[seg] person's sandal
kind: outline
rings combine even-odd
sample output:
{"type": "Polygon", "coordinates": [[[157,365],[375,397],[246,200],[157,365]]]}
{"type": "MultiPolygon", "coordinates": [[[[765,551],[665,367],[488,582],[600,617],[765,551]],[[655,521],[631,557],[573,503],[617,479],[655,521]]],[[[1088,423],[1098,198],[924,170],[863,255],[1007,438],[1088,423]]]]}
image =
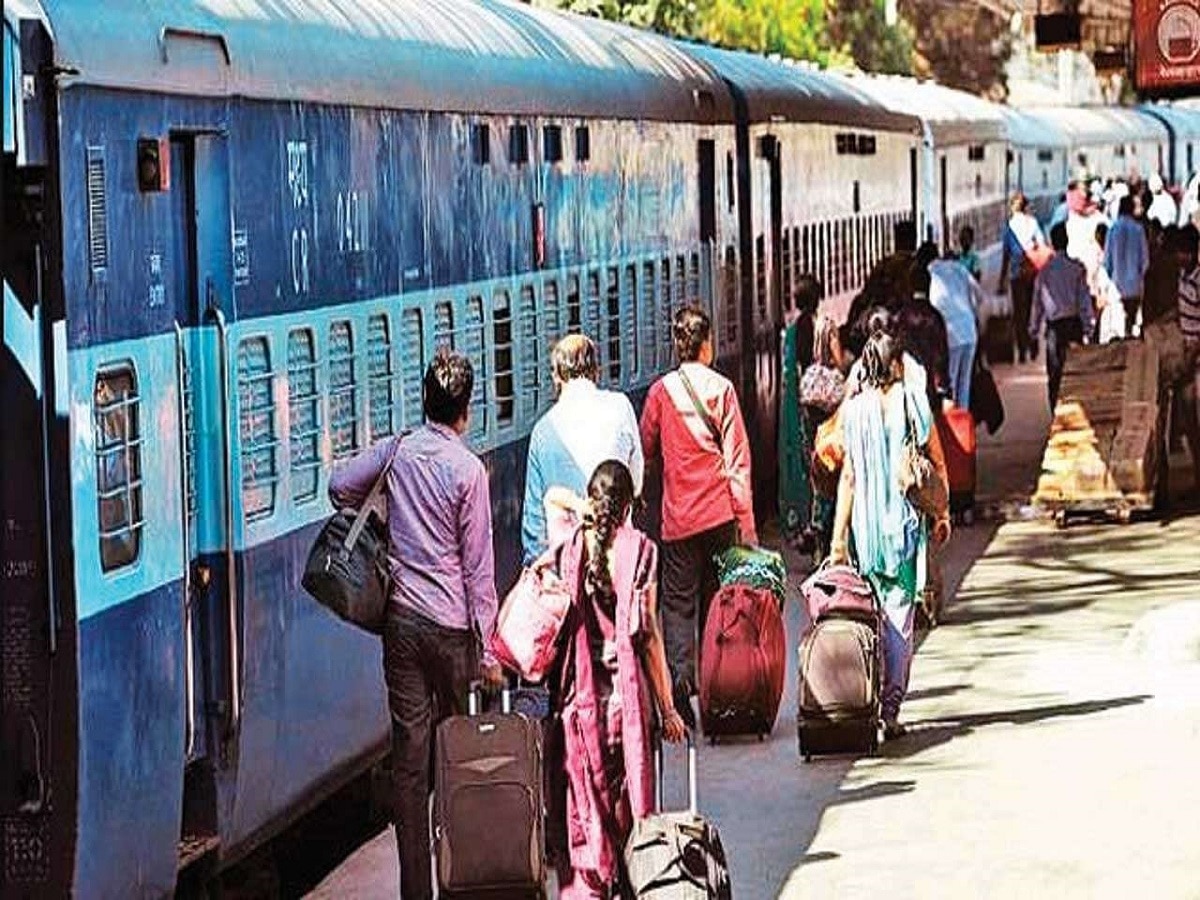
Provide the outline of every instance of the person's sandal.
{"type": "Polygon", "coordinates": [[[901,738],[907,734],[907,728],[897,720],[893,719],[884,722],[883,735],[885,741],[892,741],[901,738]]]}

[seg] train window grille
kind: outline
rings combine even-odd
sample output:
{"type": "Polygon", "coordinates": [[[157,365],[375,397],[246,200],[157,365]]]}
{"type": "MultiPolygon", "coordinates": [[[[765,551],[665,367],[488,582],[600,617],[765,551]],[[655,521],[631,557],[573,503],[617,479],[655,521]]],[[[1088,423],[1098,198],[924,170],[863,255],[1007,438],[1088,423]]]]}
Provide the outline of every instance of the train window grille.
{"type": "Polygon", "coordinates": [[[802,250],[800,242],[800,228],[797,226],[792,228],[791,233],[793,284],[797,282],[801,275],[805,274],[805,270],[802,262],[802,250]]]}
{"type": "Polygon", "coordinates": [[[567,332],[573,334],[581,333],[583,329],[583,322],[579,278],[573,274],[568,276],[566,281],[567,289],[566,299],[567,303],[567,332]]]}
{"type": "Polygon", "coordinates": [[[968,160],[972,162],[982,162],[985,158],[985,146],[981,144],[971,145],[968,148],[968,160]]]}
{"type": "Polygon", "coordinates": [[[724,332],[725,346],[734,349],[738,348],[741,322],[739,298],[739,273],[737,253],[735,246],[730,245],[725,248],[723,271],[723,319],[722,328],[724,332]]]}
{"type": "Polygon", "coordinates": [[[454,350],[455,344],[453,303],[447,299],[435,303],[434,310],[434,331],[433,338],[435,350],[442,349],[454,350]]]}
{"type": "Polygon", "coordinates": [[[1054,151],[1050,148],[1039,148],[1037,152],[1037,160],[1044,163],[1053,161],[1054,157],[1054,151]]]}
{"type": "Polygon", "coordinates": [[[368,397],[370,412],[370,438],[372,442],[395,433],[395,374],[390,322],[387,314],[377,314],[368,318],[368,397]]]}
{"type": "Polygon", "coordinates": [[[471,437],[478,439],[486,435],[489,419],[487,407],[488,385],[485,348],[485,334],[484,305],[482,296],[474,295],[467,298],[465,320],[459,336],[458,344],[471,363],[475,374],[471,401],[471,416],[469,425],[471,437]]]}
{"type": "Polygon", "coordinates": [[[289,331],[287,351],[288,381],[288,429],[291,493],[294,501],[301,502],[314,499],[318,494],[321,426],[319,418],[318,363],[316,356],[314,335],[310,328],[299,328],[289,331]]]}
{"type": "Polygon", "coordinates": [[[542,314],[543,322],[541,339],[542,347],[552,347],[565,333],[560,297],[559,285],[556,279],[547,279],[543,285],[542,299],[543,307],[542,314]]]}
{"type": "Polygon", "coordinates": [[[641,316],[641,298],[638,291],[637,265],[630,264],[624,267],[623,274],[621,311],[622,315],[622,343],[627,349],[625,356],[628,362],[626,375],[636,378],[640,369],[640,355],[638,328],[641,316]]]}
{"type": "Polygon", "coordinates": [[[733,152],[727,152],[726,167],[726,185],[727,205],[728,211],[732,212],[735,208],[736,200],[736,191],[735,164],[733,152]]]}
{"type": "Polygon", "coordinates": [[[541,335],[539,335],[539,321],[536,292],[532,285],[523,285],[520,290],[519,327],[519,341],[521,402],[523,416],[531,422],[536,416],[541,404],[541,335]]]}
{"type": "Polygon", "coordinates": [[[523,123],[514,123],[509,129],[509,164],[522,165],[529,161],[529,133],[528,126],[523,123]]]}
{"type": "Polygon", "coordinates": [[[843,290],[849,290],[853,288],[853,275],[854,253],[852,223],[848,218],[841,221],[842,243],[843,290]]]}
{"type": "Polygon", "coordinates": [[[692,252],[689,259],[688,280],[688,290],[689,302],[704,305],[703,303],[700,279],[700,257],[698,252],[692,252]]]}
{"type": "Polygon", "coordinates": [[[486,165],[490,163],[491,156],[490,135],[490,126],[484,122],[473,125],[471,146],[473,162],[478,165],[486,165]]]}
{"type": "Polygon", "coordinates": [[[640,286],[641,294],[639,305],[639,329],[642,348],[640,355],[648,375],[658,370],[659,364],[659,342],[661,314],[659,307],[656,303],[657,291],[656,265],[653,261],[643,262],[640,286]]]}
{"type": "Polygon", "coordinates": [[[766,319],[767,305],[767,292],[768,288],[767,281],[765,243],[764,237],[760,234],[755,240],[755,305],[757,322],[761,323],[766,319]]]}
{"type": "Polygon", "coordinates": [[[606,364],[607,358],[607,345],[601,336],[600,281],[598,271],[593,270],[587,274],[587,288],[584,327],[585,333],[592,338],[596,345],[601,358],[600,362],[603,369],[606,364]]]}
{"type": "Polygon", "coordinates": [[[841,233],[838,222],[828,223],[829,237],[828,253],[830,260],[831,278],[834,288],[834,292],[840,294],[843,288],[842,279],[840,244],[841,233]]]}
{"type": "Polygon", "coordinates": [[[609,267],[607,274],[607,283],[603,337],[608,349],[607,367],[608,381],[613,384],[620,384],[622,364],[621,339],[621,312],[619,274],[617,267],[609,267]]]}
{"type": "Polygon", "coordinates": [[[663,257],[657,294],[658,311],[657,315],[658,331],[658,365],[661,370],[671,367],[673,357],[673,344],[672,331],[674,307],[672,301],[670,274],[671,270],[671,261],[669,257],[663,257]]]}
{"type": "Polygon", "coordinates": [[[86,152],[86,180],[87,196],[89,263],[93,280],[103,280],[108,265],[109,251],[107,213],[106,176],[105,150],[101,146],[88,146],[86,152]]]}
{"type": "Polygon", "coordinates": [[[588,126],[580,126],[575,129],[575,158],[577,162],[586,162],[590,160],[590,132],[588,126]]]}
{"type": "Polygon", "coordinates": [[[856,288],[861,287],[865,279],[865,275],[868,262],[868,248],[867,243],[868,233],[867,224],[861,219],[857,219],[855,223],[856,237],[857,261],[855,283],[856,288]]]}
{"type": "Polygon", "coordinates": [[[781,244],[781,283],[785,308],[790,310],[793,306],[792,273],[792,264],[790,248],[790,235],[789,230],[785,228],[782,233],[781,244]]]}
{"type": "Polygon", "coordinates": [[[800,235],[798,251],[799,255],[798,262],[798,268],[801,273],[812,274],[810,261],[809,240],[809,228],[807,224],[800,228],[800,235]]]}
{"type": "Polygon", "coordinates": [[[358,434],[358,388],[355,369],[354,340],[350,321],[342,320],[331,324],[329,335],[329,354],[328,358],[329,374],[328,385],[329,415],[333,460],[339,460],[351,456],[359,449],[358,434]]]}
{"type": "Polygon", "coordinates": [[[492,353],[494,386],[493,390],[496,403],[496,420],[499,427],[509,426],[513,423],[515,401],[514,392],[513,355],[514,351],[512,313],[509,292],[500,288],[493,294],[492,339],[492,353]]]}
{"type": "Polygon", "coordinates": [[[139,559],[144,525],[143,515],[140,419],[140,399],[133,363],[123,363],[101,370],[97,375],[94,390],[94,416],[100,559],[102,570],[106,572],[133,564],[139,559]]]}
{"type": "Polygon", "coordinates": [[[563,149],[562,130],[561,126],[554,124],[548,124],[543,127],[543,158],[546,163],[555,164],[561,162],[563,158],[563,149]]]}
{"type": "Polygon", "coordinates": [[[243,339],[238,348],[237,367],[242,504],[245,521],[249,522],[268,517],[274,510],[279,476],[277,462],[278,439],[276,433],[273,387],[274,376],[267,337],[257,336],[243,339]]]}
{"type": "Polygon", "coordinates": [[[676,306],[681,306],[692,303],[692,298],[687,294],[686,285],[686,258],[682,255],[677,255],[675,263],[675,280],[674,284],[675,300],[676,306]]]}
{"type": "Polygon", "coordinates": [[[410,308],[403,311],[400,318],[400,361],[402,412],[400,426],[402,430],[417,427],[423,420],[422,394],[425,360],[422,311],[417,308],[410,308]]]}

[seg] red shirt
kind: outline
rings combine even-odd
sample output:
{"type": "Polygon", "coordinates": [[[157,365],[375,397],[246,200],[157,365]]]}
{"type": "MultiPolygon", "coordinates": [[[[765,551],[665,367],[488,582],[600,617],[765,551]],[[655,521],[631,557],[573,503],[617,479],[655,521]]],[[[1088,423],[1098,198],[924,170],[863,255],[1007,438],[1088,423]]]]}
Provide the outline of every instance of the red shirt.
{"type": "Polygon", "coordinates": [[[646,458],[662,460],[663,481],[662,538],[667,541],[681,540],[737,519],[743,543],[758,544],[753,511],[750,449],[735,389],[725,377],[701,363],[685,363],[684,372],[723,437],[720,448],[688,395],[677,372],[670,372],[651,386],[639,425],[646,458]]]}

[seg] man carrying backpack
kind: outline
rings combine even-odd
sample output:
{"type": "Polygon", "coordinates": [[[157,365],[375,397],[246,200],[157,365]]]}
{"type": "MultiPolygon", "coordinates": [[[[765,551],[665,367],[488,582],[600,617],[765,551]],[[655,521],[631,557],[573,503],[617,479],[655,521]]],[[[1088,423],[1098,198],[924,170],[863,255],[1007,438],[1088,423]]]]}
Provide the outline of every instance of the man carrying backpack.
{"type": "Polygon", "coordinates": [[[679,367],[658,380],[650,389],[641,418],[640,429],[646,460],[661,460],[663,487],[662,514],[662,605],[666,648],[674,684],[675,706],[691,727],[695,727],[690,698],[697,690],[696,645],[697,615],[702,628],[709,602],[719,585],[713,556],[739,542],[757,544],[753,507],[750,447],[733,383],[711,368],[714,357],[710,319],[699,307],[690,306],[675,313],[672,331],[679,367]]]}

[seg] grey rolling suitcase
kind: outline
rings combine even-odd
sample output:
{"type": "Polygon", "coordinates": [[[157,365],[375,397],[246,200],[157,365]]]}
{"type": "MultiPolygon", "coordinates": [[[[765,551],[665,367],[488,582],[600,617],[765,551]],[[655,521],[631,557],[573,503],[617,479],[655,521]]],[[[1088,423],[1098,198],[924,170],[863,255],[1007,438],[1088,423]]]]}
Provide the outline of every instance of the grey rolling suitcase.
{"type": "Polygon", "coordinates": [[[727,862],[720,836],[715,826],[697,812],[697,750],[690,736],[688,742],[688,773],[689,809],[681,812],[663,812],[663,755],[661,745],[655,753],[656,785],[656,806],[658,812],[636,822],[625,848],[624,860],[629,897],[662,900],[731,900],[731,889],[727,862]]]}
{"type": "Polygon", "coordinates": [[[815,754],[858,752],[874,753],[877,749],[880,712],[881,653],[878,618],[869,623],[859,619],[831,616],[817,620],[805,634],[800,646],[798,706],[797,720],[799,752],[806,762],[815,754]]]}

